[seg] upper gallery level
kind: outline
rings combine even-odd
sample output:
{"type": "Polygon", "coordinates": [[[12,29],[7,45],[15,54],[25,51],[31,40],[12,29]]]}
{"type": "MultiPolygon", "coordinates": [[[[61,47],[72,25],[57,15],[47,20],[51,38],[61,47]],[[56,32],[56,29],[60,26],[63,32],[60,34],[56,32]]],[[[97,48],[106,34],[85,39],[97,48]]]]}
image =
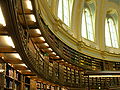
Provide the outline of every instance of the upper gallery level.
{"type": "Polygon", "coordinates": [[[41,15],[43,18],[45,22],[53,33],[61,40],[66,44],[79,52],[81,52],[87,55],[88,55],[102,59],[112,61],[119,61],[120,48],[119,41],[120,34],[119,33],[120,29],[119,28],[120,19],[119,21],[119,1],[117,0],[43,0],[45,1],[38,0],[36,2],[38,6],[40,5],[41,8],[38,8],[38,11],[40,11],[41,15]]]}

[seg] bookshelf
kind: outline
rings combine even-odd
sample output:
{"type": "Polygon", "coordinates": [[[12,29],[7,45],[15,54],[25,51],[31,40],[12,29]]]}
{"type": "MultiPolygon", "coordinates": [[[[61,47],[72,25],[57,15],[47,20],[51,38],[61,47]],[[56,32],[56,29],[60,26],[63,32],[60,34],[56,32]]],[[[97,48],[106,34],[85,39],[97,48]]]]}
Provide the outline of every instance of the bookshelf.
{"type": "Polygon", "coordinates": [[[37,90],[44,90],[45,89],[45,85],[43,83],[39,82],[35,83],[37,84],[36,87],[37,85],[37,90]]]}
{"type": "Polygon", "coordinates": [[[13,66],[7,63],[6,64],[5,68],[6,67],[4,74],[4,79],[3,77],[4,81],[4,88],[10,90],[8,89],[13,90],[20,90],[21,84],[22,83],[21,80],[21,74],[16,70],[12,67],[13,66]]]}
{"type": "MultiPolygon", "coordinates": [[[[0,61],[0,90],[32,90],[32,88],[35,87],[36,87],[36,83],[34,83],[34,85],[35,86],[31,87],[29,87],[33,85],[33,82],[35,82],[37,82],[33,80],[33,81],[31,81],[32,79],[28,76],[24,75],[23,74],[18,71],[20,70],[15,70],[11,64],[5,63],[1,63],[0,61]]],[[[33,89],[33,90],[37,90],[35,89],[33,89]]]]}
{"type": "Polygon", "coordinates": [[[37,84],[36,87],[37,85],[37,90],[41,90],[41,83],[39,82],[35,83],[37,84]]]}
{"type": "MultiPolygon", "coordinates": [[[[4,90],[4,86],[5,82],[4,84],[5,80],[4,78],[5,78],[4,72],[5,74],[5,71],[6,67],[5,69],[6,63],[2,62],[0,62],[0,89],[3,90],[4,90]]],[[[1,59],[0,61],[2,61],[1,59]]]]}
{"type": "Polygon", "coordinates": [[[34,90],[65,90],[60,87],[62,86],[58,86],[52,85],[49,83],[45,83],[38,81],[36,81],[36,89],[34,90]]]}
{"type": "Polygon", "coordinates": [[[1,71],[0,74],[0,89],[3,90],[4,88],[4,82],[3,84],[4,80],[4,75],[1,71]]]}
{"type": "Polygon", "coordinates": [[[30,90],[30,78],[28,76],[24,76],[23,74],[23,80],[24,86],[22,86],[26,89],[24,90],[30,90]]]}

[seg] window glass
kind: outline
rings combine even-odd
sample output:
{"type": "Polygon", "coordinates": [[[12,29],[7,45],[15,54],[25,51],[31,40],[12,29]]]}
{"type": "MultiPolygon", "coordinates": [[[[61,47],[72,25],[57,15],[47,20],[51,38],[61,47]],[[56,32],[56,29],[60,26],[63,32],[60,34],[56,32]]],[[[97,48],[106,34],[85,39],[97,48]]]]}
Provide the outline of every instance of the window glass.
{"type": "Polygon", "coordinates": [[[63,0],[64,4],[63,2],[64,6],[63,5],[64,10],[64,23],[68,25],[69,25],[69,9],[68,4],[68,0],[63,0]]]}
{"type": "Polygon", "coordinates": [[[118,37],[117,39],[118,35],[117,37],[118,32],[117,34],[117,29],[115,24],[112,18],[108,18],[106,19],[105,28],[105,34],[106,46],[108,46],[118,48],[119,47],[118,44],[118,37]]]}
{"type": "Polygon", "coordinates": [[[58,9],[58,16],[62,21],[62,13],[63,15],[62,8],[62,0],[59,0],[58,9]]]}
{"type": "Polygon", "coordinates": [[[106,40],[105,38],[106,42],[105,40],[107,46],[112,46],[110,36],[109,28],[108,23],[106,18],[105,27],[105,36],[106,40]]]}
{"type": "Polygon", "coordinates": [[[93,33],[94,35],[93,28],[92,19],[92,15],[90,13],[89,9],[85,8],[83,11],[82,18],[82,37],[86,38],[92,41],[94,41],[94,36],[93,33]]]}
{"type": "Polygon", "coordinates": [[[83,10],[82,21],[82,36],[86,38],[87,38],[86,31],[86,25],[85,18],[85,14],[83,10]]]}
{"type": "Polygon", "coordinates": [[[59,0],[58,7],[58,16],[66,25],[70,26],[71,22],[71,16],[72,10],[73,0],[59,0]]]}

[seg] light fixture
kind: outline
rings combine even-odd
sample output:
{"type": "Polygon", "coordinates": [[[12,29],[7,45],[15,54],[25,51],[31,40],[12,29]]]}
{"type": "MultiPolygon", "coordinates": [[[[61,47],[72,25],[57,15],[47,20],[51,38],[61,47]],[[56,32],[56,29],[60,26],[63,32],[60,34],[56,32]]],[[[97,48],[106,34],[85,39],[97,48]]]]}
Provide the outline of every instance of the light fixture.
{"type": "Polygon", "coordinates": [[[21,70],[16,70],[19,72],[21,70]]]}
{"type": "Polygon", "coordinates": [[[53,51],[52,54],[56,55],[55,51],[54,53],[53,51]]]}
{"type": "Polygon", "coordinates": [[[5,20],[2,12],[1,7],[0,8],[0,24],[3,24],[1,25],[6,26],[5,20]]]}
{"type": "Polygon", "coordinates": [[[37,31],[35,32],[41,35],[41,33],[39,29],[34,29],[37,31]]]}
{"type": "Polygon", "coordinates": [[[4,72],[5,70],[4,69],[0,69],[0,72],[4,72]]]}
{"type": "Polygon", "coordinates": [[[7,36],[4,36],[5,41],[8,45],[13,47],[14,49],[15,47],[11,37],[7,36]]]}
{"type": "Polygon", "coordinates": [[[55,57],[59,58],[61,57],[57,56],[55,57]]]}
{"type": "Polygon", "coordinates": [[[43,44],[48,47],[50,46],[46,43],[43,44]]]}
{"type": "Polygon", "coordinates": [[[30,15],[30,19],[35,22],[36,22],[35,16],[34,15],[30,15]]]}
{"type": "Polygon", "coordinates": [[[29,72],[31,72],[31,70],[26,70],[29,72]]]}
{"type": "Polygon", "coordinates": [[[98,88],[101,89],[101,87],[98,88]]]}
{"type": "Polygon", "coordinates": [[[42,37],[39,38],[43,41],[44,41],[46,40],[42,37]]]}
{"type": "Polygon", "coordinates": [[[32,8],[33,10],[32,5],[30,0],[26,0],[26,4],[28,9],[32,10],[32,8]]]}
{"type": "Polygon", "coordinates": [[[1,58],[4,59],[3,55],[1,58]]]}
{"type": "Polygon", "coordinates": [[[7,64],[11,66],[13,64],[9,63],[7,64]]]}
{"type": "Polygon", "coordinates": [[[16,57],[15,58],[22,60],[19,54],[17,53],[12,54],[16,57]]]}
{"type": "Polygon", "coordinates": [[[26,64],[21,64],[19,65],[27,67],[26,64]]]}
{"type": "Polygon", "coordinates": [[[53,51],[51,48],[48,48],[48,50],[53,51]]]}

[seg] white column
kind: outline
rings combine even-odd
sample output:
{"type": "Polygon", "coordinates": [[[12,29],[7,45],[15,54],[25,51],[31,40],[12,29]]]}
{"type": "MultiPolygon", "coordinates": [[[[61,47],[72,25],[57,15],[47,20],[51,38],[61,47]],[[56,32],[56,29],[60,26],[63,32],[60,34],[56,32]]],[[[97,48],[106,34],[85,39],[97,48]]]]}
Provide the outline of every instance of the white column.
{"type": "Polygon", "coordinates": [[[71,24],[72,30],[74,37],[81,41],[81,25],[82,17],[82,13],[84,6],[84,0],[73,0],[75,1],[73,7],[72,17],[71,24]]]}

